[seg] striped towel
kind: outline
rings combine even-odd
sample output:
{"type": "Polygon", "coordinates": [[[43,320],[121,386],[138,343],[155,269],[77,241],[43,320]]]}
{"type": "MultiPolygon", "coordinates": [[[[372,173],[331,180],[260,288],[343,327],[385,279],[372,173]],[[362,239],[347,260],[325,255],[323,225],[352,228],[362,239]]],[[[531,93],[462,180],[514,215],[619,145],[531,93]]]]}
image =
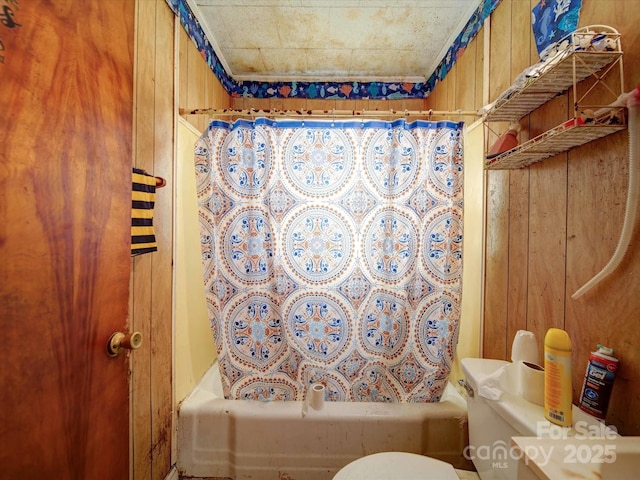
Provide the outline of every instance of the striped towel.
{"type": "Polygon", "coordinates": [[[149,175],[144,171],[139,169],[133,168],[132,181],[132,211],[131,234],[131,256],[157,251],[157,245],[154,232],[153,223],[153,211],[155,203],[156,192],[156,180],[154,176],[149,175]]]}

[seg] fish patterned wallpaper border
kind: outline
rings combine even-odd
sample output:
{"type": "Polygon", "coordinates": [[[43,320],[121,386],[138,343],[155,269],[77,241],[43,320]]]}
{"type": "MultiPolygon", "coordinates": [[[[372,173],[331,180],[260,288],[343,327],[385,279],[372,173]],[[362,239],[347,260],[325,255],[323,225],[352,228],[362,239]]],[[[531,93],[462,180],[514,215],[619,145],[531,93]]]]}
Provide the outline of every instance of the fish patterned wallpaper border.
{"type": "Polygon", "coordinates": [[[233,97],[268,98],[296,98],[338,100],[379,99],[400,99],[427,98],[439,81],[443,80],[467,46],[475,37],[483,25],[485,20],[495,9],[502,0],[483,0],[454,42],[434,72],[425,83],[396,82],[391,83],[379,82],[279,82],[237,81],[225,70],[197,19],[185,0],[166,0],[173,12],[179,18],[182,25],[211,69],[228,93],[233,97]]]}

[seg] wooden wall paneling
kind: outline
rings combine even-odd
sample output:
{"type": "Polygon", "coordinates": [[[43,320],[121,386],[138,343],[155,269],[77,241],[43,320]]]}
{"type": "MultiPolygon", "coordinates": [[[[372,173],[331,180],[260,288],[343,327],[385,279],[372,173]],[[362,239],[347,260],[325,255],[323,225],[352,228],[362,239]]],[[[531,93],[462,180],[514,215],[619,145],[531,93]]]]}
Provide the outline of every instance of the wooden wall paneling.
{"type": "MultiPolygon", "coordinates": [[[[567,161],[567,153],[562,153],[529,167],[529,234],[527,308],[527,329],[535,333],[541,348],[546,330],[551,327],[565,328],[564,306],[565,302],[566,241],[567,161]]],[[[556,126],[567,119],[568,112],[568,97],[563,95],[548,102],[530,114],[529,137],[534,137],[556,126]]]]}
{"type": "Polygon", "coordinates": [[[444,111],[450,109],[449,99],[450,100],[449,92],[451,76],[450,78],[448,75],[441,81],[435,87],[439,89],[438,94],[433,105],[433,109],[437,111],[444,111]]]}
{"type": "MultiPolygon", "coordinates": [[[[508,292],[509,254],[509,171],[488,171],[487,176],[487,203],[485,291],[486,292],[483,337],[483,356],[488,358],[507,359],[508,292]]],[[[489,51],[489,100],[494,101],[511,83],[511,8],[512,0],[503,0],[492,14],[489,51]]],[[[507,129],[501,124],[492,124],[487,133],[488,146],[497,139],[497,134],[507,129]]]]}
{"type": "MultiPolygon", "coordinates": [[[[402,100],[398,109],[398,110],[419,111],[426,110],[426,104],[425,99],[420,98],[418,99],[406,99],[402,100]]],[[[412,121],[420,119],[424,120],[424,117],[407,116],[406,119],[408,121],[412,121]]]]}
{"type": "Polygon", "coordinates": [[[152,254],[152,306],[150,347],[152,371],[151,382],[151,411],[152,419],[151,438],[152,480],[163,480],[171,467],[172,396],[172,338],[173,238],[173,201],[174,109],[174,14],[164,0],[155,0],[156,12],[156,40],[154,86],[154,165],[153,174],[166,179],[167,185],[157,191],[154,218],[155,231],[158,244],[158,251],[152,254]]]}
{"type": "MultiPolygon", "coordinates": [[[[527,304],[528,296],[528,268],[529,232],[530,168],[509,171],[509,209],[508,256],[509,260],[508,269],[507,328],[507,359],[511,359],[511,347],[517,330],[528,330],[527,318],[528,308],[527,304]]],[[[528,140],[528,129],[529,121],[528,116],[519,121],[523,129],[519,135],[519,141],[524,142],[528,140]]],[[[540,353],[542,350],[542,339],[537,335],[540,353]]],[[[541,356],[537,361],[542,362],[541,356]]]]}
{"type": "Polygon", "coordinates": [[[480,108],[484,105],[484,99],[485,84],[484,73],[485,51],[485,32],[483,27],[478,33],[476,37],[473,41],[475,44],[475,51],[473,77],[468,77],[469,83],[473,78],[474,86],[474,99],[473,108],[476,110],[480,108]]]}
{"type": "MultiPolygon", "coordinates": [[[[225,109],[232,108],[232,100],[220,82],[209,68],[206,73],[206,77],[211,83],[211,91],[210,100],[208,100],[207,105],[212,108],[216,108],[225,109]]],[[[214,117],[205,116],[205,128],[208,128],[208,125],[213,118],[214,117]]],[[[234,120],[232,117],[217,117],[217,119],[230,122],[234,120]]]]}
{"type": "Polygon", "coordinates": [[[370,109],[369,100],[365,99],[361,100],[357,100],[353,101],[353,105],[352,110],[360,111],[362,110],[366,110],[370,109]]]}
{"type": "MultiPolygon", "coordinates": [[[[489,102],[495,101],[512,83],[514,77],[511,65],[512,61],[512,4],[520,0],[503,0],[491,15],[491,28],[489,34],[489,44],[488,48],[489,54],[489,102]]],[[[508,129],[508,122],[490,123],[487,133],[488,146],[492,145],[502,133],[508,129]]],[[[488,172],[490,177],[493,172],[488,172]]]]}
{"type": "MultiPolygon", "coordinates": [[[[508,277],[509,281],[507,303],[507,359],[511,359],[511,347],[516,332],[527,327],[527,316],[528,264],[527,260],[528,250],[529,190],[529,169],[510,170],[509,177],[509,198],[508,277]]],[[[531,19],[531,8],[529,0],[513,0],[511,11],[511,82],[515,81],[522,71],[532,63],[530,48],[532,42],[531,19]]],[[[519,121],[523,129],[519,135],[520,143],[528,140],[528,116],[519,121]]]]}
{"type": "MultiPolygon", "coordinates": [[[[192,41],[182,27],[179,27],[178,40],[179,53],[178,58],[178,108],[189,110],[199,108],[244,108],[242,98],[237,98],[233,101],[200,54],[192,41]]],[[[208,126],[211,118],[206,115],[182,115],[185,119],[199,131],[204,131],[208,126]]],[[[230,118],[215,117],[222,120],[230,120],[230,118]]]]}
{"type": "MultiPolygon", "coordinates": [[[[204,76],[203,95],[203,99],[202,103],[205,108],[213,108],[213,105],[215,105],[215,88],[214,86],[217,80],[206,63],[204,61],[205,67],[204,76]]],[[[206,128],[206,122],[205,125],[206,128]]]]}
{"type": "Polygon", "coordinates": [[[190,46],[194,48],[193,44],[189,38],[187,33],[181,26],[178,30],[178,48],[179,52],[178,59],[179,64],[178,73],[178,105],[183,108],[188,108],[188,80],[189,68],[188,70],[189,55],[188,51],[190,46]]]}
{"type": "MultiPolygon", "coordinates": [[[[491,16],[491,26],[489,34],[489,44],[487,49],[489,56],[487,60],[489,64],[488,68],[490,81],[488,86],[489,102],[495,101],[502,92],[512,84],[511,54],[512,40],[511,36],[512,4],[515,0],[503,0],[491,16]]],[[[486,133],[488,149],[508,127],[508,122],[490,123],[486,133]]],[[[492,181],[493,171],[488,172],[489,181],[492,181]]],[[[507,182],[502,187],[507,188],[507,182]]]]}
{"type": "MultiPolygon", "coordinates": [[[[273,110],[275,109],[282,110],[284,109],[285,105],[289,105],[292,99],[282,98],[268,98],[268,109],[273,110]]],[[[298,108],[303,108],[306,104],[306,99],[297,99],[296,97],[297,103],[298,108]],[[302,102],[299,101],[302,100],[302,102]]]]}
{"type": "Polygon", "coordinates": [[[509,227],[508,238],[508,274],[507,319],[507,359],[511,359],[511,347],[516,331],[527,329],[528,266],[529,230],[529,169],[509,171],[509,202],[508,223],[509,227]]]}
{"type": "Polygon", "coordinates": [[[627,189],[620,187],[628,182],[627,133],[621,132],[598,141],[597,145],[589,144],[571,151],[568,169],[569,186],[568,191],[567,301],[566,325],[573,342],[574,400],[578,399],[588,356],[598,343],[613,347],[623,366],[618,372],[607,421],[628,434],[637,429],[640,419],[634,409],[629,409],[628,405],[640,400],[640,394],[636,386],[640,373],[639,335],[634,323],[640,313],[634,293],[640,290],[638,271],[640,256],[635,246],[640,244],[640,231],[636,229],[631,245],[620,267],[597,286],[578,299],[572,299],[571,295],[605,266],[615,250],[622,227],[627,189]]]}
{"type": "Polygon", "coordinates": [[[214,78],[213,86],[214,88],[214,104],[220,108],[231,108],[231,98],[224,88],[220,82],[213,74],[211,71],[211,77],[214,78]]]}
{"type": "Polygon", "coordinates": [[[266,98],[248,98],[245,100],[244,107],[246,109],[250,109],[252,108],[257,111],[262,110],[270,110],[274,99],[266,98]]]}
{"type": "MultiPolygon", "coordinates": [[[[205,76],[210,70],[192,41],[188,39],[189,46],[187,52],[187,80],[186,78],[187,102],[185,108],[192,109],[206,108],[204,101],[205,76]]],[[[197,129],[202,132],[206,124],[206,120],[204,115],[191,115],[185,118],[197,129]]]]}
{"type": "Polygon", "coordinates": [[[157,190],[154,222],[158,251],[133,258],[131,311],[131,329],[143,333],[143,346],[132,355],[131,389],[132,403],[132,479],[163,479],[171,467],[172,389],[172,265],[173,247],[172,234],[173,196],[172,192],[174,111],[173,92],[174,87],[173,50],[174,16],[164,0],[137,1],[135,108],[134,122],[135,128],[134,165],[166,180],[168,186],[157,190]]]}
{"type": "MultiPolygon", "coordinates": [[[[567,293],[571,295],[603,267],[614,252],[622,226],[625,207],[627,188],[617,188],[628,181],[627,132],[620,132],[599,141],[595,144],[588,144],[571,151],[568,172],[568,258],[571,253],[570,268],[567,272],[567,293]]],[[[592,292],[603,294],[610,287],[604,282],[592,292]]],[[[580,298],[594,300],[598,295],[588,294],[580,298]]],[[[584,305],[584,302],[568,302],[568,305],[584,305]]]]}
{"type": "Polygon", "coordinates": [[[510,68],[512,82],[528,67],[539,60],[531,57],[531,44],[535,44],[533,37],[531,26],[531,6],[529,0],[513,0],[511,15],[511,43],[512,41],[510,68]]]}
{"type": "Polygon", "coordinates": [[[508,219],[509,197],[508,193],[509,177],[509,171],[491,171],[487,176],[486,193],[486,215],[485,280],[484,325],[482,343],[482,354],[484,358],[507,359],[507,331],[508,265],[508,234],[509,224],[508,219]]]}
{"type": "MultiPolygon", "coordinates": [[[[454,108],[465,111],[472,111],[477,109],[475,104],[476,90],[476,86],[475,81],[469,81],[469,79],[475,79],[476,71],[476,54],[477,42],[475,39],[470,42],[465,51],[465,54],[456,62],[455,90],[455,101],[454,108]]],[[[478,119],[475,117],[461,117],[464,121],[470,124],[478,119]]]]}
{"type": "Polygon", "coordinates": [[[436,86],[429,95],[424,101],[424,107],[425,111],[430,109],[435,110],[434,106],[436,102],[436,98],[439,94],[439,89],[437,84],[436,86]]]}
{"type": "Polygon", "coordinates": [[[447,74],[446,80],[448,84],[447,101],[447,110],[453,111],[459,109],[458,105],[457,94],[457,81],[459,66],[459,61],[453,65],[451,69],[447,74]]]}
{"type": "Polygon", "coordinates": [[[414,99],[403,99],[400,105],[399,110],[407,110],[411,111],[412,110],[417,111],[424,110],[425,106],[425,100],[421,98],[414,99]]]}
{"type": "Polygon", "coordinates": [[[323,108],[321,107],[317,107],[312,105],[308,107],[308,101],[304,98],[286,98],[288,99],[280,98],[275,98],[270,100],[270,109],[285,110],[303,110],[311,108],[323,108]]]}
{"type": "MultiPolygon", "coordinates": [[[[152,253],[132,258],[132,271],[133,285],[130,315],[130,327],[132,331],[139,331],[143,337],[143,344],[131,357],[131,380],[132,440],[132,480],[151,479],[151,460],[150,453],[152,420],[151,411],[151,353],[152,277],[152,253]]],[[[135,63],[136,69],[134,107],[134,165],[151,173],[154,169],[153,159],[154,149],[153,140],[155,135],[153,110],[154,106],[154,91],[152,87],[154,75],[156,26],[155,21],[156,10],[154,2],[144,1],[136,1],[136,36],[135,63]]]]}
{"type": "MultiPolygon", "coordinates": [[[[475,96],[476,101],[475,105],[477,110],[489,102],[490,38],[491,16],[484,20],[483,25],[476,38],[477,44],[475,57],[476,73],[474,79],[476,93],[475,96]]],[[[485,307],[488,296],[485,290],[487,286],[487,274],[486,270],[487,262],[487,229],[489,225],[488,218],[488,206],[489,176],[486,171],[483,171],[483,223],[483,251],[482,266],[483,278],[481,308],[479,351],[480,356],[483,356],[485,348],[484,346],[485,330],[490,323],[485,315],[487,311],[485,307]]],[[[483,123],[483,154],[488,150],[488,127],[483,123]]]]}
{"type": "MultiPolygon", "coordinates": [[[[562,153],[530,166],[529,233],[527,319],[527,328],[535,333],[541,343],[549,327],[565,328],[564,309],[565,293],[566,232],[567,153],[562,153]]],[[[566,118],[568,111],[568,101],[566,96],[560,96],[548,102],[530,115],[531,129],[530,135],[534,136],[561,123],[566,118]]]]}
{"type": "MultiPolygon", "coordinates": [[[[335,108],[337,110],[356,110],[358,109],[355,104],[355,101],[351,100],[333,100],[330,104],[326,104],[331,108],[335,108]]],[[[358,108],[362,110],[362,107],[358,108]]]]}
{"type": "Polygon", "coordinates": [[[241,102],[243,106],[241,108],[245,109],[249,109],[253,108],[256,110],[267,110],[271,108],[270,99],[266,98],[244,98],[241,102]]]}
{"type": "Polygon", "coordinates": [[[640,30],[638,26],[638,17],[637,13],[640,6],[640,0],[628,0],[605,2],[594,0],[583,0],[579,25],[582,26],[603,24],[611,26],[617,29],[621,35],[621,42],[623,51],[624,71],[624,85],[625,91],[629,91],[636,87],[640,79],[640,42],[640,30]]]}
{"type": "MultiPolygon", "coordinates": [[[[329,109],[344,110],[355,110],[356,108],[354,100],[342,99],[334,99],[330,100],[318,99],[308,100],[307,104],[310,109],[329,109]]],[[[368,105],[368,101],[364,101],[364,105],[368,105]]]]}
{"type": "Polygon", "coordinates": [[[389,112],[393,108],[392,103],[388,100],[370,99],[368,102],[367,110],[379,110],[382,112],[389,112]]]}
{"type": "MultiPolygon", "coordinates": [[[[509,173],[502,171],[491,171],[486,173],[486,210],[485,285],[484,319],[482,345],[482,355],[486,358],[507,359],[507,331],[508,265],[508,243],[509,173]]],[[[491,29],[488,35],[490,45],[485,45],[483,52],[488,51],[489,58],[484,58],[484,62],[488,62],[489,78],[489,101],[493,101],[501,92],[501,85],[508,85],[510,78],[510,71],[505,68],[510,56],[504,47],[510,44],[510,2],[503,1],[491,16],[491,29]],[[494,79],[498,79],[500,84],[494,85],[494,79]]],[[[489,146],[497,139],[497,135],[487,128],[487,141],[489,146]]]]}
{"type": "MultiPolygon", "coordinates": [[[[399,99],[394,99],[390,100],[369,100],[368,110],[380,110],[381,112],[402,111],[404,104],[403,100],[399,99]]],[[[395,117],[392,119],[396,119],[399,117],[395,117]]],[[[384,118],[384,116],[380,118],[384,118]]]]}
{"type": "MultiPolygon", "coordinates": [[[[192,76],[195,69],[193,66],[189,67],[190,63],[197,62],[198,59],[195,51],[196,49],[195,45],[188,35],[184,28],[180,27],[178,37],[179,53],[178,84],[179,82],[178,93],[178,102],[179,108],[188,109],[202,108],[195,105],[195,101],[192,99],[194,92],[189,93],[191,83],[189,80],[191,74],[192,76]]],[[[200,116],[196,115],[184,115],[185,120],[197,128],[197,123],[200,116]]]]}
{"type": "MultiPolygon", "coordinates": [[[[577,400],[588,353],[599,342],[608,342],[619,349],[621,361],[629,370],[620,370],[608,418],[626,434],[639,434],[640,418],[622,404],[626,401],[640,401],[640,387],[632,379],[637,379],[640,369],[639,336],[633,322],[640,314],[640,302],[637,298],[640,258],[633,245],[639,241],[640,233],[636,228],[632,245],[623,262],[618,278],[611,279],[589,295],[575,301],[569,296],[605,265],[614,249],[620,231],[627,184],[626,163],[627,133],[622,132],[549,159],[523,171],[487,171],[487,223],[486,244],[484,357],[508,358],[508,349],[516,330],[522,326],[523,309],[527,328],[537,334],[541,346],[548,326],[566,327],[574,341],[574,401],[577,400]]],[[[488,101],[493,101],[526,66],[539,60],[534,41],[525,39],[532,34],[528,17],[537,0],[503,0],[491,17],[490,43],[476,50],[476,76],[481,69],[484,52],[489,52],[488,86],[477,76],[475,85],[488,89],[488,101]]],[[[579,25],[606,24],[621,31],[624,54],[626,92],[635,87],[640,76],[640,31],[627,12],[638,9],[638,0],[611,2],[584,0],[579,25]]],[[[524,141],[558,125],[573,114],[571,92],[567,92],[524,118],[520,140],[524,141]]],[[[434,109],[446,103],[441,97],[450,94],[446,81],[438,84],[426,104],[434,109]]],[[[463,75],[465,53],[458,63],[457,99],[464,97],[460,90],[465,84],[459,77],[463,75]]],[[[507,125],[491,124],[496,131],[503,132],[507,125]]],[[[486,140],[489,145],[495,140],[495,133],[486,140]]],[[[486,44],[487,35],[476,39],[486,44]]],[[[486,102],[477,100],[476,108],[486,102]]],[[[484,98],[476,91],[476,99],[484,98]]]]}
{"type": "Polygon", "coordinates": [[[491,102],[495,100],[499,95],[511,85],[512,81],[511,75],[512,35],[511,21],[512,19],[512,4],[519,0],[503,0],[494,11],[491,16],[490,47],[490,89],[489,93],[491,102]]]}
{"type": "Polygon", "coordinates": [[[448,85],[446,82],[446,78],[442,81],[438,81],[435,86],[433,90],[429,96],[426,100],[425,105],[425,109],[437,111],[442,110],[448,109],[448,85]]]}
{"type": "MultiPolygon", "coordinates": [[[[573,293],[604,267],[615,250],[622,227],[628,180],[628,132],[620,132],[569,152],[568,177],[569,185],[568,208],[567,285],[566,325],[574,343],[573,363],[574,402],[578,397],[589,351],[593,350],[598,342],[614,348],[621,364],[613,391],[607,423],[615,426],[625,435],[640,435],[640,417],[636,411],[627,407],[640,402],[640,387],[637,381],[640,376],[640,333],[636,327],[637,319],[640,315],[640,304],[636,293],[639,289],[640,256],[636,246],[640,244],[640,231],[636,227],[631,244],[619,268],[592,290],[576,300],[570,298],[573,293]]],[[[583,2],[580,25],[603,24],[612,26],[620,32],[624,58],[624,90],[628,91],[636,86],[640,77],[640,34],[636,21],[627,14],[640,6],[636,0],[620,2],[583,2]]]]}
{"type": "MultiPolygon", "coordinates": [[[[532,34],[531,40],[530,47],[530,52],[532,64],[539,62],[540,60],[536,44],[532,34]]],[[[539,3],[539,0],[530,0],[530,4],[529,6],[531,12],[535,6],[539,3]]],[[[532,28],[533,27],[529,26],[530,31],[532,32],[532,28]]],[[[584,1],[583,4],[584,7],[584,1]]]]}
{"type": "Polygon", "coordinates": [[[233,109],[236,109],[241,110],[245,108],[246,99],[243,97],[234,97],[232,98],[231,99],[231,104],[233,109]]]}

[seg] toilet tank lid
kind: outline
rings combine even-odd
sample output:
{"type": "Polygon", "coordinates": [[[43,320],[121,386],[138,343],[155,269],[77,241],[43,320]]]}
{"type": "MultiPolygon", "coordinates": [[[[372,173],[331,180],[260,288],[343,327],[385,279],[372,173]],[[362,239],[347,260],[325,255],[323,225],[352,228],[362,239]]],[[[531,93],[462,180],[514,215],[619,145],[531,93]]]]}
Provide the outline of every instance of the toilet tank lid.
{"type": "Polygon", "coordinates": [[[490,375],[503,366],[509,363],[508,361],[494,359],[474,358],[462,358],[461,363],[462,369],[467,381],[471,387],[475,390],[477,389],[478,382],[490,375]]]}
{"type": "MultiPolygon", "coordinates": [[[[544,408],[529,402],[520,396],[509,394],[505,392],[500,400],[486,400],[487,405],[506,421],[520,436],[535,436],[539,435],[546,436],[551,432],[552,424],[544,417],[544,408]]],[[[462,369],[469,384],[476,392],[478,382],[510,362],[492,359],[470,358],[461,359],[462,369]]],[[[608,433],[616,434],[606,426],[602,426],[596,418],[588,415],[573,404],[572,408],[574,423],[574,427],[567,432],[568,436],[576,436],[575,426],[579,424],[581,428],[593,428],[593,431],[600,431],[603,427],[608,433]]]]}

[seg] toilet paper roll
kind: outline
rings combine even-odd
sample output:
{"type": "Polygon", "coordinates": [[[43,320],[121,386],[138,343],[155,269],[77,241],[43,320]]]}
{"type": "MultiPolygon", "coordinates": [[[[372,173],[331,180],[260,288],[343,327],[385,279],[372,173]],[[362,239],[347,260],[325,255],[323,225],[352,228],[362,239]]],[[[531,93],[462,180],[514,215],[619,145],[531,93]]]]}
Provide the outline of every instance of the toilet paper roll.
{"type": "Polygon", "coordinates": [[[520,393],[525,400],[540,406],[544,406],[544,368],[534,363],[523,361],[519,361],[519,377],[520,393]]]}
{"type": "Polygon", "coordinates": [[[536,364],[539,362],[539,354],[537,341],[534,333],[524,330],[517,331],[512,344],[511,357],[512,361],[515,363],[522,361],[528,362],[536,364]]]}
{"type": "Polygon", "coordinates": [[[312,409],[316,410],[320,410],[324,407],[325,393],[325,385],[318,383],[312,384],[308,393],[309,399],[309,405],[312,409]]]}

